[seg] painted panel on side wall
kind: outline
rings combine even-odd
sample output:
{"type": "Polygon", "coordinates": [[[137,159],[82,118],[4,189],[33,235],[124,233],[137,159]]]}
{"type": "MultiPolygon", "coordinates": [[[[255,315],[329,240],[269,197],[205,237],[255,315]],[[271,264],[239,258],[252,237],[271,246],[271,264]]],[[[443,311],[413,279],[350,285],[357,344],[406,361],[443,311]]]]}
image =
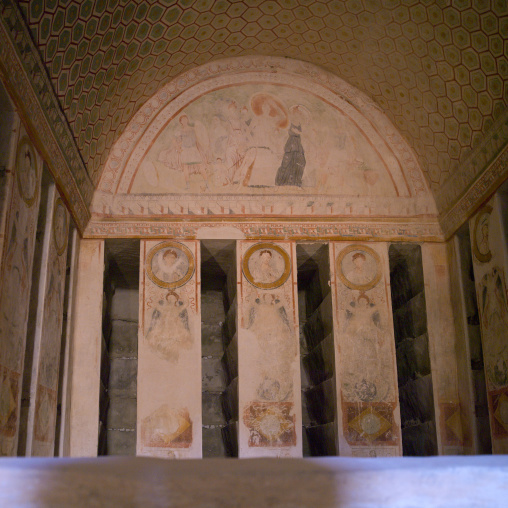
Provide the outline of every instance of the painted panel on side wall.
{"type": "Polygon", "coordinates": [[[69,214],[61,198],[56,194],[53,209],[48,256],[46,266],[48,270],[44,298],[38,374],[35,404],[34,429],[31,456],[53,456],[54,450],[55,427],[57,408],[57,393],[59,376],[61,340],[63,317],[64,294],[66,273],[66,265],[69,225],[69,214]]]}
{"type": "Polygon", "coordinates": [[[508,298],[506,274],[508,269],[508,255],[506,243],[507,236],[502,223],[502,209],[499,196],[496,196],[471,219],[470,224],[473,261],[481,330],[491,428],[493,453],[508,453],[508,298]]]}
{"type": "Polygon", "coordinates": [[[17,436],[19,424],[19,413],[21,390],[21,378],[25,345],[35,237],[40,196],[40,187],[42,162],[27,136],[22,132],[18,143],[11,199],[8,212],[2,267],[0,279],[0,455],[5,456],[15,455],[17,446],[17,436]]]}

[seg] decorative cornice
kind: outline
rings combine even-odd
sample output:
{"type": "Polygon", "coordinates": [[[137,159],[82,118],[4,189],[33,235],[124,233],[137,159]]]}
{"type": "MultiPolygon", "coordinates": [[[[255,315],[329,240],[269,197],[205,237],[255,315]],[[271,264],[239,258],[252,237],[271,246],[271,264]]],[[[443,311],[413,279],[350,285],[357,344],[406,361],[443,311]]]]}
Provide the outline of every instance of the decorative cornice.
{"type": "Polygon", "coordinates": [[[79,229],[83,232],[90,217],[89,207],[92,199],[94,188],[82,160],[66,118],[62,110],[37,50],[17,4],[14,0],[1,0],[0,7],[0,75],[34,144],[46,162],[62,194],[66,201],[79,229]]]}
{"type": "Polygon", "coordinates": [[[437,221],[409,220],[343,220],[315,221],[307,220],[290,221],[284,220],[280,221],[264,219],[258,222],[250,220],[221,220],[207,221],[203,220],[143,221],[139,220],[121,221],[103,221],[95,220],[90,222],[84,234],[84,238],[108,238],[115,237],[201,239],[214,238],[284,240],[335,241],[340,240],[406,241],[410,242],[443,241],[444,237],[437,221]]]}
{"type": "Polygon", "coordinates": [[[451,206],[447,212],[440,217],[440,223],[446,239],[452,236],[457,230],[497,189],[508,177],[508,144],[505,144],[504,148],[494,161],[481,173],[477,179],[461,197],[451,206]]]}

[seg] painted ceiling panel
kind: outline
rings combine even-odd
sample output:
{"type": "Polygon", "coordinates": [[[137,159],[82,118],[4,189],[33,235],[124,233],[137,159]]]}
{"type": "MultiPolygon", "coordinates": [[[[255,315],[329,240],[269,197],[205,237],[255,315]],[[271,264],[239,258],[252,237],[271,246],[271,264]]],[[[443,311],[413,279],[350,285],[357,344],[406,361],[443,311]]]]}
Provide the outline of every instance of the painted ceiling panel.
{"type": "Polygon", "coordinates": [[[506,0],[415,1],[383,0],[316,1],[296,0],[262,1],[202,0],[173,1],[90,0],[20,0],[20,4],[93,181],[97,184],[111,147],[135,112],[163,85],[183,72],[214,59],[242,55],[267,55],[291,57],[319,65],[351,83],[371,97],[405,136],[417,154],[431,187],[435,190],[442,185],[469,151],[477,145],[494,121],[506,110],[508,99],[508,5],[506,0]]]}

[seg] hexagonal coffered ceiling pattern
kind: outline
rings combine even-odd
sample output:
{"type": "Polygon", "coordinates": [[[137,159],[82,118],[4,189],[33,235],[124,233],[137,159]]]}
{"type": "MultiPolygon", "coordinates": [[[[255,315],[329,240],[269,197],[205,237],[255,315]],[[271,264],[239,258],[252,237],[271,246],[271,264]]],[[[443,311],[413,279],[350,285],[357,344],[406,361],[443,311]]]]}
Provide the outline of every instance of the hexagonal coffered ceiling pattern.
{"type": "Polygon", "coordinates": [[[217,58],[254,54],[292,57],[318,64],[353,84],[373,98],[414,147],[432,188],[437,189],[472,147],[477,145],[494,120],[506,110],[508,91],[508,8],[506,0],[426,0],[347,0],[329,1],[283,0],[274,1],[252,0],[237,1],[227,0],[136,1],[126,0],[21,0],[20,4],[72,129],[92,179],[96,183],[112,145],[136,110],[161,86],[184,71],[217,58]]]}

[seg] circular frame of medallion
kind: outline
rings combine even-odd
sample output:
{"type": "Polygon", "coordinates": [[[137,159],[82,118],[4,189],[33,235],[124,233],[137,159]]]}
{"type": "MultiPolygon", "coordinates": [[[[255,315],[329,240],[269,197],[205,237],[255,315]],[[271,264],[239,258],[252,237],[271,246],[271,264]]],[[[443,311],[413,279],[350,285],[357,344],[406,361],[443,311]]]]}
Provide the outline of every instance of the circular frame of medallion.
{"type": "Polygon", "coordinates": [[[18,145],[16,157],[16,177],[19,194],[25,203],[29,208],[34,204],[37,198],[38,184],[38,175],[37,160],[34,147],[27,136],[23,136],[20,141],[18,145]],[[27,146],[33,159],[33,166],[35,174],[35,182],[34,191],[32,196],[27,196],[26,192],[20,179],[20,167],[23,150],[24,146],[27,146]]]}
{"type": "Polygon", "coordinates": [[[66,208],[61,198],[57,198],[55,202],[53,214],[53,222],[52,226],[53,234],[54,241],[57,253],[59,256],[63,254],[67,246],[68,240],[68,228],[69,226],[68,221],[68,217],[66,208]],[[59,208],[63,208],[64,226],[64,230],[65,234],[63,235],[61,245],[56,233],[56,225],[57,211],[59,208]]]}
{"type": "Polygon", "coordinates": [[[345,286],[354,290],[366,291],[375,287],[379,282],[382,276],[380,260],[379,254],[369,247],[359,244],[354,244],[346,247],[340,252],[337,258],[336,265],[338,277],[345,286]],[[342,262],[347,254],[348,254],[354,251],[362,251],[373,257],[376,263],[377,267],[376,273],[370,282],[363,284],[356,284],[347,279],[342,270],[342,262]]]}
{"type": "Polygon", "coordinates": [[[491,217],[490,216],[493,210],[491,206],[487,205],[478,213],[475,219],[473,231],[473,239],[472,246],[474,255],[479,262],[484,263],[489,262],[492,258],[492,254],[489,247],[489,251],[486,253],[482,253],[478,247],[478,239],[477,235],[478,231],[478,228],[482,222],[485,216],[491,217]]]}
{"type": "Polygon", "coordinates": [[[186,284],[193,276],[195,269],[195,262],[193,254],[188,247],[178,242],[172,241],[165,241],[153,247],[148,254],[145,263],[146,272],[151,281],[155,283],[158,286],[163,288],[172,289],[180,287],[186,284]],[[152,269],[152,261],[155,255],[160,251],[167,248],[179,249],[187,257],[188,263],[188,269],[185,275],[177,281],[171,282],[167,282],[160,279],[155,275],[152,269]]]}
{"type": "Polygon", "coordinates": [[[262,243],[258,243],[250,247],[244,255],[242,263],[242,270],[245,277],[250,284],[260,289],[274,289],[279,287],[286,282],[291,272],[291,265],[288,253],[280,246],[272,243],[264,242],[262,243]],[[274,282],[268,283],[255,282],[248,266],[250,258],[253,254],[262,249],[272,249],[282,256],[284,263],[284,270],[281,276],[276,280],[274,282]]]}

